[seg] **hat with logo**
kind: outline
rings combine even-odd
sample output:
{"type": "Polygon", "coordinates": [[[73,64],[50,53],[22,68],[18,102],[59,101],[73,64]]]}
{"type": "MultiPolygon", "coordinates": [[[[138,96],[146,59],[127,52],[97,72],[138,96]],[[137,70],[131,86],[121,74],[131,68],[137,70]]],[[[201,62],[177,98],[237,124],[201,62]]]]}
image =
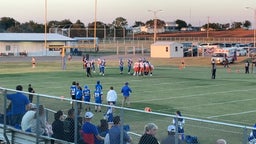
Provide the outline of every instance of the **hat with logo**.
{"type": "Polygon", "coordinates": [[[174,125],[170,125],[167,127],[167,131],[170,132],[175,132],[175,126],[174,125]]]}
{"type": "Polygon", "coordinates": [[[85,114],[85,118],[91,118],[95,115],[91,112],[86,112],[85,114]]]}

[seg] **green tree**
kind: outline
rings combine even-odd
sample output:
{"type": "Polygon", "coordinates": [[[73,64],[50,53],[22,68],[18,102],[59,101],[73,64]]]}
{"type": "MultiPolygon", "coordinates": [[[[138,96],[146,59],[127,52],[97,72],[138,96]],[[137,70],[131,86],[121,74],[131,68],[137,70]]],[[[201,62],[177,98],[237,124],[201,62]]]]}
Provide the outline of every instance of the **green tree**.
{"type": "Polygon", "coordinates": [[[181,28],[186,27],[187,27],[187,23],[185,21],[178,19],[175,21],[178,26],[177,25],[178,30],[181,30],[181,28]]]}
{"type": "MultiPolygon", "coordinates": [[[[108,30],[109,28],[105,23],[98,21],[96,23],[96,37],[100,38],[104,38],[104,29],[105,31],[108,36],[108,30]]],[[[88,32],[88,36],[90,37],[94,37],[94,23],[96,22],[91,22],[93,23],[89,23],[88,26],[89,31],[88,32]]]]}
{"type": "Polygon", "coordinates": [[[247,20],[245,20],[244,24],[243,22],[243,27],[247,28],[248,30],[251,25],[251,22],[247,20]]]}
{"type": "Polygon", "coordinates": [[[8,28],[13,27],[15,26],[16,22],[16,20],[12,18],[8,17],[2,17],[0,23],[0,30],[2,31],[6,31],[8,28]]]}
{"type": "Polygon", "coordinates": [[[135,21],[134,25],[132,27],[146,26],[144,25],[146,24],[140,21],[135,21]]]}
{"type": "MultiPolygon", "coordinates": [[[[157,24],[157,28],[163,28],[165,26],[165,22],[163,20],[157,19],[156,18],[157,24]]],[[[150,28],[154,28],[154,20],[150,20],[146,22],[145,25],[150,28]]]]}

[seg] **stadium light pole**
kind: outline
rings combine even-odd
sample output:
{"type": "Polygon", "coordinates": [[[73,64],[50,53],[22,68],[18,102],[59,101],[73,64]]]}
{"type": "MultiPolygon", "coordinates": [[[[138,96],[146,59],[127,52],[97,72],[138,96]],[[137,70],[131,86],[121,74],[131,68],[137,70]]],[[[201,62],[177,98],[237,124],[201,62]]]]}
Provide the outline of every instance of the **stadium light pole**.
{"type": "Polygon", "coordinates": [[[164,11],[162,10],[148,10],[148,12],[152,12],[154,15],[154,44],[156,41],[156,36],[157,22],[157,18],[156,14],[159,12],[164,11]]]}
{"type": "MultiPolygon", "coordinates": [[[[255,30],[256,26],[256,9],[251,7],[246,7],[246,9],[249,9],[253,11],[254,13],[254,19],[253,17],[254,21],[253,28],[254,33],[253,40],[253,46],[255,49],[256,46],[255,41],[256,43],[256,38],[255,40],[256,34],[256,28],[255,30]]],[[[248,51],[248,58],[249,56],[249,49],[248,51]]]]}
{"type": "Polygon", "coordinates": [[[47,0],[45,0],[45,7],[44,18],[45,22],[44,26],[45,24],[44,28],[45,26],[44,33],[45,33],[44,36],[45,37],[44,40],[45,38],[44,42],[44,46],[46,50],[47,53],[47,0]]]}
{"type": "Polygon", "coordinates": [[[94,14],[94,46],[96,53],[98,51],[96,47],[96,37],[97,23],[96,25],[97,19],[97,0],[95,0],[95,7],[94,11],[95,9],[94,14]]]}

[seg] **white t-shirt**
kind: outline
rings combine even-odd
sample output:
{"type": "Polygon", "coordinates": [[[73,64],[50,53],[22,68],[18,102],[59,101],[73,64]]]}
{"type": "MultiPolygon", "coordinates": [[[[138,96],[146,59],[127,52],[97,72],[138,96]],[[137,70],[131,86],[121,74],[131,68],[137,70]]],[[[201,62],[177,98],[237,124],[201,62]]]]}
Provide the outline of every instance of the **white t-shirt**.
{"type": "Polygon", "coordinates": [[[115,90],[109,90],[107,93],[107,101],[117,101],[117,94],[115,90]]]}
{"type": "Polygon", "coordinates": [[[25,131],[30,128],[31,128],[32,121],[36,112],[37,111],[30,110],[29,111],[28,110],[22,118],[21,125],[22,130],[25,131]]]}

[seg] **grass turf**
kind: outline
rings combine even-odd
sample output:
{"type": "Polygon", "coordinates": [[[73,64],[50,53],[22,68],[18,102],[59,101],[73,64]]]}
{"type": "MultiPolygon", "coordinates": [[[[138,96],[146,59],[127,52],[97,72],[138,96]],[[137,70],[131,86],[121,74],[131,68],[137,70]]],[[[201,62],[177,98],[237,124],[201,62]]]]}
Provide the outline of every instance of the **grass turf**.
{"type": "MultiPolygon", "coordinates": [[[[215,80],[211,80],[211,67],[209,64],[209,58],[192,58],[186,59],[186,68],[182,70],[178,68],[181,59],[149,59],[154,64],[155,68],[152,77],[146,76],[133,76],[126,74],[126,67],[124,75],[120,75],[117,64],[118,59],[107,59],[107,65],[105,77],[99,76],[97,72],[92,78],[85,77],[85,72],[82,68],[80,58],[67,62],[67,70],[61,70],[61,64],[59,60],[40,62],[35,69],[32,69],[30,62],[0,62],[0,85],[1,87],[14,89],[16,85],[21,84],[26,92],[27,86],[30,82],[37,93],[50,95],[58,97],[63,96],[70,99],[69,92],[69,87],[73,81],[78,81],[81,86],[88,85],[92,92],[97,80],[100,80],[103,86],[103,92],[105,96],[111,85],[118,92],[118,107],[121,103],[122,98],[120,90],[123,85],[128,80],[133,91],[131,98],[131,108],[142,110],[146,107],[150,107],[155,112],[167,114],[174,114],[176,110],[180,110],[184,116],[229,123],[250,126],[255,123],[255,115],[256,111],[254,107],[256,99],[254,95],[256,91],[255,86],[255,74],[244,74],[243,65],[243,60],[231,66],[231,72],[219,65],[217,68],[217,75],[215,80]]],[[[233,144],[240,143],[244,140],[242,129],[225,126],[187,120],[185,127],[185,132],[189,134],[198,136],[201,143],[213,143],[218,138],[225,138],[228,142],[233,144]]],[[[155,122],[159,127],[159,131],[157,137],[160,139],[166,135],[166,127],[172,122],[172,118],[165,116],[155,116],[147,114],[135,112],[125,111],[125,122],[130,124],[133,132],[143,133],[143,126],[148,122],[155,122]]],[[[71,107],[68,102],[46,98],[42,98],[41,101],[48,107],[55,110],[61,109],[66,110],[71,107]]],[[[97,118],[94,123],[98,125],[98,120],[102,118],[102,114],[98,114],[97,118]]],[[[107,103],[103,97],[103,103],[107,103]]]]}

